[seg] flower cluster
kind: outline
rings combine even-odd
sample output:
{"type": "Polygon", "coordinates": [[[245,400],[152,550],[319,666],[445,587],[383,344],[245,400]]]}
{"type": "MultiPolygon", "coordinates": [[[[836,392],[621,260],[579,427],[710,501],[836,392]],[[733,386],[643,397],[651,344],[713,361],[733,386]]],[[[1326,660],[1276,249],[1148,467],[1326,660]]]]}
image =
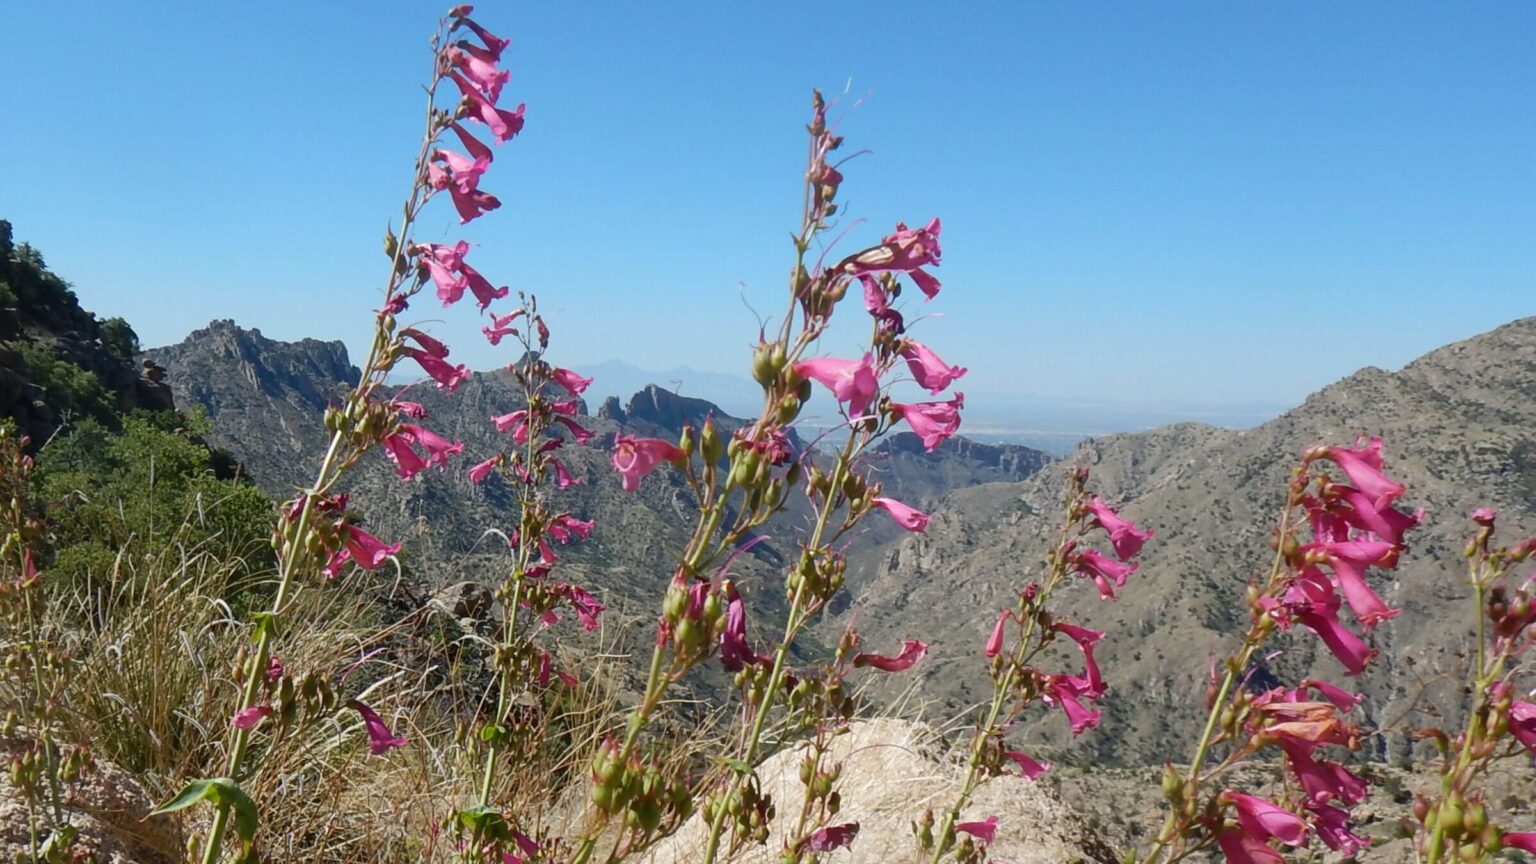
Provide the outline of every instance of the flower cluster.
{"type": "Polygon", "coordinates": [[[1275,846],[1304,847],[1314,836],[1331,850],[1352,856],[1370,842],[1351,830],[1349,809],[1366,797],[1366,780],[1321,753],[1325,747],[1357,748],[1360,732],[1344,718],[1363,698],[1327,682],[1307,678],[1294,687],[1254,691],[1250,686],[1261,647],[1273,636],[1298,624],[1314,633],[1350,675],[1359,675],[1378,654],[1361,636],[1396,614],[1369,585],[1368,568],[1394,569],[1404,550],[1405,535],[1422,517],[1395,507],[1406,487],[1386,475],[1380,437],[1350,447],[1317,447],[1306,452],[1290,481],[1275,538],[1275,559],[1267,579],[1248,588],[1250,624],[1240,648],[1226,660],[1223,678],[1213,686],[1210,714],[1191,766],[1182,775],[1169,765],[1162,788],[1171,812],[1146,862],[1175,861],[1214,843],[1233,864],[1283,861],[1275,846]],[[1227,788],[1212,796],[1203,789],[1210,778],[1261,753],[1278,751],[1292,784],[1281,802],[1268,801],[1227,788]],[[1204,761],[1218,747],[1225,751],[1218,765],[1207,769],[1204,761]],[[1361,632],[1351,629],[1339,616],[1346,605],[1361,632]],[[1331,464],[1348,482],[1339,482],[1329,473],[1331,464]]]}
{"type": "Polygon", "coordinates": [[[1056,589],[1072,575],[1093,581],[1103,600],[1112,600],[1138,566],[1132,561],[1154,532],[1140,528],[1087,489],[1088,471],[1079,467],[1069,474],[1066,518],[1059,539],[1050,552],[1045,580],[1024,585],[1013,607],[1002,609],[982,647],[994,684],[991,704],[978,722],[969,753],[967,775],[960,792],[935,831],[935,818],[931,809],[913,827],[921,851],[934,864],[948,857],[963,864],[983,860],[985,847],[997,825],[997,816],[990,817],[984,835],[959,818],[981,780],[1004,772],[1011,762],[1025,779],[1035,780],[1051,767],[1006,744],[1006,734],[1036,698],[1061,709],[1073,736],[1097,726],[1103,714],[1087,705],[1103,698],[1107,688],[1094,651],[1106,633],[1065,621],[1049,608],[1056,589]],[[1081,674],[1042,671],[1038,663],[1059,637],[1070,643],[1084,660],[1081,674]],[[1101,532],[1111,549],[1112,556],[1084,544],[1085,539],[1101,532]]]}

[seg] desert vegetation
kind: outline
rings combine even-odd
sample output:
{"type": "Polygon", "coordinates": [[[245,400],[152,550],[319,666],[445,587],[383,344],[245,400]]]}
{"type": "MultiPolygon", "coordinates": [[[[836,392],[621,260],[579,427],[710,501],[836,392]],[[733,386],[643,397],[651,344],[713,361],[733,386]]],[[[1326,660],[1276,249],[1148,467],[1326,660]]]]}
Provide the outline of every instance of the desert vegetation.
{"type": "MultiPolygon", "coordinates": [[[[127,322],[84,314],[38,252],[5,238],[3,357],[35,393],[0,430],[0,612],[9,803],[0,837],[18,861],[655,862],[902,860],[967,864],[999,859],[1009,831],[1035,831],[1005,855],[1040,860],[1273,862],[1368,857],[1390,841],[1427,864],[1536,853],[1528,783],[1536,730],[1529,652],[1536,638],[1527,563],[1536,540],[1504,537],[1492,508],[1467,513],[1464,597],[1433,610],[1457,641],[1449,710],[1407,712],[1391,724],[1365,720],[1367,682],[1395,648],[1387,634],[1405,615],[1380,589],[1410,554],[1410,532],[1459,514],[1422,512],[1373,435],[1254,456],[1238,466],[1245,488],[1290,465],[1268,522],[1249,527],[1268,568],[1202,572],[1184,588],[1214,601],[1183,621],[1175,604],[1122,606],[1141,589],[1144,549],[1194,540],[1130,517],[1137,502],[1107,500],[1097,478],[1117,465],[1045,467],[1057,506],[1039,513],[1011,499],[990,511],[1050,524],[998,602],[969,598],[971,642],[943,659],[923,631],[871,638],[849,617],[852,543],[874,529],[921,536],[935,517],[882,482],[882,440],[906,433],[908,449],[933,454],[961,429],[966,368],[943,359],[964,338],[920,311],[940,305],[941,221],[933,217],[874,233],[842,212],[842,185],[857,166],[837,128],[836,100],[810,99],[800,219],[787,250],[788,287],[742,363],[761,390],[761,410],[746,422],[684,421],[676,437],[597,433],[581,401],[592,380],[560,364],[560,339],[535,298],[478,271],[468,242],[418,242],[425,220],[495,218],[500,148],[514,146],[525,119],[510,78],[510,43],[457,6],[434,34],[421,142],[399,221],[384,236],[383,290],[357,303],[374,332],[354,383],[323,409],[321,454],[303,486],[276,502],[248,479],[238,459],[209,444],[210,419],[172,407],[151,360],[143,380],[123,371],[141,347],[127,322]],[[1146,754],[1161,770],[1123,770],[1124,805],[1076,832],[1064,810],[1018,803],[1018,791],[1046,787],[1102,797],[1083,751],[1041,742],[1042,723],[1076,739],[1126,721],[1106,680],[1105,647],[1198,624],[1235,636],[1148,733],[1190,749],[1146,754]],[[509,520],[475,527],[476,572],[496,574],[455,595],[428,596],[409,538],[386,536],[350,484],[370,464],[385,464],[402,485],[445,471],[505,499],[509,520]],[[480,453],[437,426],[433,408],[473,378],[424,322],[434,302],[480,309],[483,339],[505,351],[515,407],[480,419],[501,446],[480,453]],[[941,735],[916,735],[900,681],[935,660],[966,666],[982,682],[941,735]],[[644,609],[622,618],[588,577],[617,558],[573,554],[613,530],[611,544],[645,549],[644,609]],[[613,526],[573,505],[596,446],[609,481],[634,498],[667,483],[668,506],[613,526]],[[807,441],[798,422],[813,399],[837,408],[836,428],[807,441]],[[741,573],[772,538],[778,583],[748,587],[741,573]],[[843,357],[824,353],[830,327],[854,320],[864,339],[843,357]],[[933,751],[915,768],[870,757],[881,747],[933,751]],[[932,785],[925,799],[874,799],[880,786],[932,785]],[[1395,765],[1375,743],[1390,732],[1406,743],[1395,765]],[[1343,677],[1318,677],[1303,655],[1323,655],[1343,677]],[[67,332],[86,362],[37,335],[67,332]]],[[[1136,650],[1126,662],[1167,665],[1164,654],[1136,650]]]]}

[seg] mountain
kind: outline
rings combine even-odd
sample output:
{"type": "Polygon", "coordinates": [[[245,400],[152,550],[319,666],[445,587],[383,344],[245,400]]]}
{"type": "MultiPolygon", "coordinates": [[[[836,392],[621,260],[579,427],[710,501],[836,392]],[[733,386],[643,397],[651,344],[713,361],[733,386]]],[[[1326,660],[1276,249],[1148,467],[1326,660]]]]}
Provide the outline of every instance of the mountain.
{"type": "MultiPolygon", "coordinates": [[[[345,392],[358,376],[340,342],[277,342],[227,321],[215,321],[176,345],[152,349],[145,356],[164,367],[172,390],[185,405],[202,405],[212,424],[211,441],[237,455],[253,478],[275,496],[286,496],[309,482],[325,445],[321,415],[328,401],[345,392]]],[[[506,560],[503,542],[488,531],[512,529],[516,502],[497,477],[477,488],[464,477],[463,469],[509,445],[489,419],[519,408],[522,399],[509,372],[474,373],[453,395],[427,384],[410,387],[410,398],[425,405],[430,428],[465,445],[463,456],[449,472],[427,472],[409,483],[398,480],[382,453],[373,453],[343,482],[355,505],[379,536],[404,542],[410,568],[432,587],[469,580],[490,584],[500,579],[506,560]]],[[[745,423],[706,400],[679,396],[670,389],[648,384],[622,404],[612,396],[582,422],[598,434],[587,447],[565,447],[561,457],[581,484],[555,494],[559,506],[598,524],[590,540],[561,550],[561,577],[589,586],[616,608],[647,617],[659,598],[695,512],[690,491],[676,472],[657,472],[635,493],[623,492],[609,462],[613,436],[622,433],[675,439],[684,423],[699,425],[712,415],[725,433],[745,423]]],[[[889,494],[928,507],[963,485],[1025,479],[1050,461],[1046,453],[1014,445],[987,445],[954,439],[934,454],[924,453],[914,436],[897,434],[867,456],[889,494]]],[[[732,565],[732,574],[756,610],[755,621],[782,620],[782,567],[796,551],[796,539],[808,513],[793,507],[765,528],[766,539],[732,565]]],[[[853,549],[880,547],[894,540],[900,529],[883,520],[868,520],[853,549]]]]}
{"type": "Polygon", "coordinates": [[[161,382],[159,370],[136,367],[137,338],[126,322],[117,318],[101,320],[82,308],[67,282],[49,271],[41,253],[31,246],[14,242],[12,224],[0,219],[0,418],[9,418],[39,446],[67,421],[88,418],[114,428],[123,414],[132,410],[167,411],[174,409],[171,390],[161,382]]]}
{"type": "MultiPolygon", "coordinates": [[[[1399,732],[1438,711],[1441,723],[1457,723],[1459,695],[1447,673],[1458,668],[1472,618],[1460,551],[1470,535],[1466,514],[1479,505],[1499,508],[1501,538],[1512,541],[1536,532],[1536,320],[1529,317],[1426,355],[1394,373],[1369,367],[1312,395],[1301,405],[1256,428],[1239,431],[1191,423],[1085,441],[1060,464],[1089,466],[1093,488],[1134,520],[1157,531],[1118,602],[1102,603],[1088,586],[1069,586],[1071,614],[1108,634],[1096,650],[1110,686],[1102,727],[1069,742],[1059,716],[1034,723],[1028,732],[1041,747],[1074,747],[1076,755],[1102,761],[1157,761],[1189,752],[1211,661],[1229,647],[1247,620],[1242,596],[1249,578],[1268,570],[1267,544],[1289,468],[1305,448],[1320,443],[1349,443],[1358,435],[1383,435],[1390,473],[1409,487],[1403,504],[1428,511],[1397,571],[1373,577],[1374,585],[1402,615],[1378,627],[1371,638],[1383,659],[1351,684],[1367,692],[1367,722],[1399,732]]],[[[917,690],[942,717],[984,698],[990,687],[980,649],[997,612],[1043,567],[1045,549],[1061,523],[1064,470],[1050,466],[1023,482],[982,483],[949,494],[924,536],[900,539],[850,577],[855,601],[843,615],[879,644],[920,636],[932,644],[917,690]]],[[[1338,681],[1342,669],[1308,636],[1291,640],[1269,669],[1289,681],[1314,672],[1338,681]]],[[[1369,740],[1379,757],[1406,753],[1403,736],[1393,733],[1369,740]]]]}

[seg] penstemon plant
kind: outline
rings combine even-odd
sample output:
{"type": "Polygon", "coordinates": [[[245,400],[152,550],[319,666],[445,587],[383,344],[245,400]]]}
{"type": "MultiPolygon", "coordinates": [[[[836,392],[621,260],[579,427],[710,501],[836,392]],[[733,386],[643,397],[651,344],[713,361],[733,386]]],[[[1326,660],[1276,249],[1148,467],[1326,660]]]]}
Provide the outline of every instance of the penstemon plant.
{"type": "Polygon", "coordinates": [[[967,773],[954,803],[946,810],[935,832],[935,816],[930,809],[914,827],[920,859],[936,864],[948,858],[966,864],[983,861],[1000,819],[994,815],[983,821],[959,822],[959,818],[982,779],[1002,773],[1011,761],[1028,780],[1036,780],[1051,767],[1006,744],[1006,734],[1037,698],[1061,707],[1074,736],[1098,725],[1102,714],[1082,704],[1102,698],[1107,689],[1093,651],[1105,634],[1059,619],[1048,606],[1060,584],[1073,574],[1092,580],[1103,600],[1112,600],[1139,566],[1132,562],[1153,534],[1124,519],[1112,507],[1087,491],[1088,470],[1078,467],[1069,474],[1066,516],[1059,538],[1049,553],[1044,581],[1028,583],[1020,592],[1014,608],[1002,610],[983,648],[994,685],[993,698],[977,726],[968,752],[967,773]],[[1083,655],[1085,667],[1083,675],[1047,674],[1033,665],[1059,636],[1073,642],[1083,655]],[[1081,538],[1097,528],[1107,535],[1114,557],[1082,544],[1081,538]]]}
{"type": "Polygon", "coordinates": [[[1258,691],[1250,686],[1255,661],[1273,637],[1299,624],[1316,634],[1351,676],[1361,674],[1378,653],[1339,620],[1345,604],[1365,632],[1396,615],[1369,586],[1366,576],[1369,567],[1396,568],[1404,547],[1404,536],[1421,518],[1395,508],[1406,487],[1385,475],[1381,438],[1353,447],[1319,447],[1308,451],[1292,474],[1274,534],[1274,560],[1267,576],[1247,589],[1250,624],[1239,647],[1220,664],[1220,684],[1213,680],[1207,720],[1188,768],[1182,771],[1166,765],[1161,787],[1170,809],[1162,829],[1140,860],[1145,864],[1177,861],[1214,846],[1232,863],[1284,861],[1274,845],[1305,848],[1314,835],[1330,849],[1351,857],[1370,842],[1351,831],[1349,808],[1366,799],[1366,779],[1320,754],[1328,747],[1358,748],[1359,730],[1345,718],[1364,698],[1327,682],[1305,678],[1294,687],[1258,691]],[[1216,781],[1238,765],[1270,752],[1282,758],[1289,783],[1279,803],[1228,788],[1221,789],[1216,781]],[[1349,482],[1336,482],[1325,467],[1331,463],[1349,482]]]}
{"type": "MultiPolygon", "coordinates": [[[[285,507],[274,536],[279,579],[269,608],[252,616],[251,644],[239,663],[240,700],[230,724],[226,776],[194,780],[155,811],[171,813],[205,801],[216,809],[200,854],[204,864],[220,861],[231,827],[239,839],[239,861],[256,861],[260,810],[243,785],[260,767],[259,737],[265,726],[292,724],[298,704],[322,710],[336,703],[328,677],[311,671],[296,683],[273,652],[283,630],[305,623],[285,620],[290,600],[306,579],[321,576],[335,578],[349,564],[371,571],[380,568],[399,551],[399,544],[386,544],[357,525],[336,489],[344,474],[378,446],[406,481],[430,467],[440,467],[463,448],[414,421],[426,416],[421,406],[390,397],[386,378],[401,360],[412,359],[441,390],[454,391],[469,373],[448,361],[449,346],[416,328],[399,326],[397,319],[426,285],[432,284],[445,307],[472,293],[482,310],[510,292],[494,285],[467,262],[468,244],[416,244],[410,236],[425,208],[438,193],[447,192],[462,225],[500,206],[499,199],[478,187],[493,160],[493,149],[465,128],[465,121],[483,124],[498,144],[513,139],[523,127],[523,108],[499,108],[502,89],[511,76],[497,65],[509,43],[470,19],[471,6],[453,8],[432,39],[433,72],[427,88],[425,129],[398,233],[387,231],[383,247],[391,265],[358,385],[324,417],[330,440],[312,485],[285,507]],[[458,93],[446,109],[439,104],[439,89],[451,83],[458,93]],[[451,131],[468,155],[440,145],[440,140],[451,131]]],[[[371,707],[352,698],[343,703],[358,712],[375,756],[405,743],[371,707]]]]}
{"type": "Polygon", "coordinates": [[[1526,540],[1505,548],[1493,544],[1497,514],[1490,508],[1480,508],[1471,515],[1477,531],[1466,547],[1475,624],[1476,655],[1470,677],[1470,704],[1464,729],[1453,736],[1437,727],[1419,731],[1418,736],[1432,740],[1443,755],[1438,788],[1432,797],[1418,797],[1413,810],[1422,860],[1428,864],[1451,860],[1482,861],[1506,847],[1536,854],[1536,832],[1505,832],[1492,822],[1479,782],[1496,762],[1536,754],[1536,706],[1529,669],[1522,661],[1536,641],[1531,579],[1517,585],[1510,570],[1536,552],[1536,541],[1526,540]]]}
{"type": "MultiPolygon", "coordinates": [[[[788,664],[792,644],[841,589],[847,560],[838,545],[868,514],[881,509],[908,531],[923,531],[929,516],[882,494],[859,461],[871,445],[898,423],[906,422],[931,450],[957,430],[963,395],[944,402],[899,404],[885,390],[895,370],[903,364],[917,385],[939,395],[966,372],[906,335],[904,318],[894,306],[906,277],[930,300],[939,293],[940,283],[925,268],[940,263],[939,222],[915,229],[900,225],[880,243],[830,264],[808,258],[817,241],[832,228],[842,176],[832,158],[843,142],[828,126],[824,99],[814,96],[800,230],[796,234],[787,308],[775,333],[762,333],[752,361],[753,377],[764,390],[760,417],[724,441],[712,422],[685,431],[679,443],[618,436],[612,462],[628,491],[661,463],[679,468],[698,500],[699,517],[667,590],[644,695],[631,713],[622,736],[605,747],[594,764],[592,799],[596,810],[577,847],[573,864],[589,861],[609,824],[622,819],[623,835],[614,841],[609,860],[619,859],[653,842],[667,803],[677,816],[693,802],[675,794],[664,802],[645,790],[671,786],[639,758],[640,739],[667,689],[717,650],[743,698],[739,730],[718,760],[729,770],[704,784],[707,842],[700,861],[717,860],[729,827],[734,846],[765,842],[777,806],[760,788],[752,768],[764,753],[765,733],[792,677],[788,664]],[[733,554],[801,488],[812,506],[811,528],[786,576],[787,617],[770,654],[757,654],[748,643],[743,599],[727,579],[709,576],[713,565],[733,554]],[[816,384],[826,387],[837,402],[847,437],[824,469],[796,450],[790,431],[816,384]],[[871,337],[861,359],[810,356],[838,306],[855,286],[871,319],[871,337]]],[[[842,658],[813,686],[801,675],[788,690],[793,702],[839,708],[842,658]]],[[[918,662],[927,646],[913,639],[894,658],[864,653],[851,658],[852,665],[898,672],[918,662]]],[[[794,838],[786,857],[807,861],[853,832],[845,830],[794,838]]],[[[802,828],[811,825],[814,813],[830,816],[831,784],[812,769],[820,803],[803,810],[802,828]]]]}
{"type": "Polygon", "coordinates": [[[492,665],[496,674],[495,712],[479,730],[478,739],[485,748],[477,802],[457,815],[455,828],[466,835],[461,841],[468,860],[498,860],[514,854],[555,854],[524,830],[538,827],[516,825],[498,801],[498,766],[520,744],[519,737],[539,733],[539,728],[524,729],[512,717],[518,695],[577,683],[572,675],[556,668],[550,651],[534,642],[535,622],[544,627],[559,621],[558,609],[569,606],[587,631],[594,630],[605,607],[580,586],[556,582],[548,577],[558,558],[553,546],[589,537],[594,524],[551,507],[550,487],[560,491],[580,482],[556,455],[568,440],[579,446],[594,434],[576,421],[579,399],[592,380],[545,362],[550,333],[533,296],[520,296],[522,305],[507,315],[495,315],[483,332],[493,346],[510,336],[523,347],[523,358],[509,366],[523,394],[522,408],[490,419],[498,431],[509,435],[518,450],[497,454],[468,469],[471,483],[483,483],[496,471],[519,492],[518,523],[507,540],[514,556],[512,572],[495,593],[504,614],[492,665]],[[529,619],[520,631],[519,615],[526,608],[529,619]]]}

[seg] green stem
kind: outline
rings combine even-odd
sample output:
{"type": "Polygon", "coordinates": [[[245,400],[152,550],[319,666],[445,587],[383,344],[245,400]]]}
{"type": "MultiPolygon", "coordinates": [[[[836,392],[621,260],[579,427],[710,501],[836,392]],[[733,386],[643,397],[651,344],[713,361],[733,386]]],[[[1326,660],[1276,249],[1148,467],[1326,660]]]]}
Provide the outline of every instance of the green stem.
{"type": "MultiPolygon", "coordinates": [[[[826,496],[811,537],[797,565],[802,572],[793,595],[783,638],[775,650],[774,663],[743,751],[742,760],[746,765],[754,765],[758,756],[764,727],[782,685],[788,652],[804,621],[805,590],[807,581],[802,574],[810,558],[820,546],[838,499],[843,477],[849,467],[857,440],[856,435],[851,433],[835,465],[826,496]]],[[[711,823],[703,864],[713,864],[717,856],[727,810],[723,806],[717,807],[711,823]]]]}

